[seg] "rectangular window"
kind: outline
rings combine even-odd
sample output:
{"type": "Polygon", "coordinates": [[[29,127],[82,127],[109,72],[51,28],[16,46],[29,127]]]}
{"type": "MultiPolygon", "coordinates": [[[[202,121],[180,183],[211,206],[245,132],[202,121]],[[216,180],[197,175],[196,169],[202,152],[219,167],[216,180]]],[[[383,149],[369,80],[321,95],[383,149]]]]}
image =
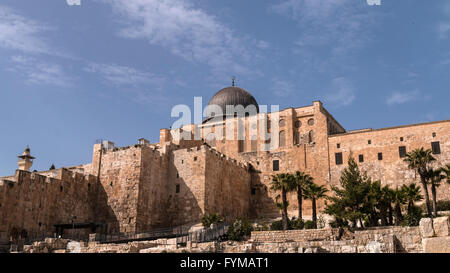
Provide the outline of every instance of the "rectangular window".
{"type": "Polygon", "coordinates": [[[404,146],[400,146],[399,149],[399,157],[402,158],[406,156],[406,147],[404,146]]]}
{"type": "Polygon", "coordinates": [[[343,159],[342,154],[340,151],[339,153],[335,153],[335,159],[336,165],[339,165],[343,163],[343,159]]]}
{"type": "Polygon", "coordinates": [[[359,162],[364,162],[364,157],[361,153],[359,156],[359,162]]]}
{"type": "Polygon", "coordinates": [[[197,157],[194,157],[194,161],[197,161],[197,157]]]}
{"type": "Polygon", "coordinates": [[[338,142],[337,146],[338,150],[340,148],[340,144],[338,142]]]}
{"type": "Polygon", "coordinates": [[[435,154],[439,154],[441,153],[440,148],[440,143],[438,140],[437,142],[433,142],[431,143],[432,149],[432,153],[435,154]]]}
{"type": "Polygon", "coordinates": [[[254,195],[256,194],[256,188],[252,187],[251,190],[251,194],[254,195]]]}
{"type": "Polygon", "coordinates": [[[273,171],[279,171],[279,160],[274,160],[273,163],[273,171]]]}
{"type": "Polygon", "coordinates": [[[371,140],[368,140],[368,144],[371,144],[371,140]]]}
{"type": "Polygon", "coordinates": [[[378,153],[378,160],[382,160],[383,158],[383,157],[382,153],[378,153]]]}
{"type": "Polygon", "coordinates": [[[176,193],[179,193],[180,191],[180,184],[177,184],[176,187],[176,193]]]}
{"type": "Polygon", "coordinates": [[[244,152],[244,145],[245,147],[244,143],[245,144],[244,140],[238,140],[238,151],[239,153],[244,152]]]}

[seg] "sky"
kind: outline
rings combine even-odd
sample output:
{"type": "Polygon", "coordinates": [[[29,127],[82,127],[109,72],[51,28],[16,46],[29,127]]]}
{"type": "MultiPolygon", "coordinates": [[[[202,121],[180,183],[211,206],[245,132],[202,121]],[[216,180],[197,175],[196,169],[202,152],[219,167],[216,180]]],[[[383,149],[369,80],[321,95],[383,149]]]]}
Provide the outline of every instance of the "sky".
{"type": "Polygon", "coordinates": [[[0,8],[0,176],[12,175],[17,167],[17,157],[28,144],[36,159],[32,169],[47,170],[53,163],[58,168],[91,162],[93,145],[97,139],[107,139],[119,146],[134,145],[141,136],[158,143],[160,128],[168,128],[178,119],[170,116],[172,107],[178,104],[193,106],[195,96],[201,96],[205,106],[216,91],[231,85],[231,77],[236,76],[236,84],[252,93],[260,105],[279,105],[280,109],[310,105],[316,100],[321,100],[328,111],[348,130],[385,127],[450,119],[450,0],[381,0],[381,5],[368,5],[366,0],[83,0],[1,0],[0,8]]]}

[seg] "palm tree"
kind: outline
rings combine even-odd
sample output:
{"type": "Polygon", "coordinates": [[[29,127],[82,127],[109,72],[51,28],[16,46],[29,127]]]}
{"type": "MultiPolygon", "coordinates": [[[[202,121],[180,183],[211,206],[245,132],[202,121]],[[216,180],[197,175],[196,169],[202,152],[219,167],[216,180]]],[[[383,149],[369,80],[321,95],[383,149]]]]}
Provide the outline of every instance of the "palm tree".
{"type": "Polygon", "coordinates": [[[394,204],[395,222],[396,225],[400,225],[403,219],[403,216],[401,212],[401,205],[406,203],[406,199],[403,191],[397,188],[394,190],[392,190],[392,195],[393,199],[392,200],[394,204]]]}
{"type": "Polygon", "coordinates": [[[440,182],[446,177],[442,174],[442,169],[429,169],[426,174],[427,178],[429,184],[431,184],[432,197],[433,201],[433,212],[435,217],[437,217],[437,207],[436,188],[440,186],[440,182]]]}
{"type": "Polygon", "coordinates": [[[414,202],[421,201],[423,198],[421,194],[420,193],[420,187],[415,184],[416,183],[412,183],[408,185],[403,185],[401,189],[404,193],[404,194],[406,201],[408,204],[407,211],[408,209],[408,215],[411,215],[413,206],[414,206],[414,202]]]}
{"type": "Polygon", "coordinates": [[[287,209],[288,205],[287,198],[287,192],[293,191],[294,187],[294,178],[291,174],[285,173],[279,173],[281,174],[272,175],[271,190],[274,191],[281,191],[282,202],[281,204],[282,216],[283,230],[287,230],[289,225],[288,218],[287,209]]]}
{"type": "Polygon", "coordinates": [[[317,229],[317,217],[316,200],[326,197],[326,192],[329,192],[328,191],[325,186],[321,185],[320,186],[316,184],[312,183],[305,187],[305,191],[304,196],[307,199],[311,199],[312,203],[312,215],[313,227],[317,229]]]}
{"type": "Polygon", "coordinates": [[[444,175],[447,182],[448,183],[450,183],[450,164],[445,164],[447,165],[441,168],[441,169],[444,175]]]}
{"type": "Polygon", "coordinates": [[[313,178],[308,174],[306,174],[298,170],[294,176],[295,185],[294,185],[297,191],[298,211],[298,219],[302,220],[302,202],[304,195],[304,190],[309,184],[313,183],[313,178]]]}
{"type": "Polygon", "coordinates": [[[432,212],[430,204],[429,194],[428,194],[426,174],[427,174],[428,164],[436,159],[432,156],[432,151],[429,149],[425,150],[422,146],[422,148],[413,150],[406,154],[406,158],[404,160],[408,165],[409,169],[413,169],[419,173],[421,182],[424,192],[427,210],[428,217],[432,218],[432,212]]]}

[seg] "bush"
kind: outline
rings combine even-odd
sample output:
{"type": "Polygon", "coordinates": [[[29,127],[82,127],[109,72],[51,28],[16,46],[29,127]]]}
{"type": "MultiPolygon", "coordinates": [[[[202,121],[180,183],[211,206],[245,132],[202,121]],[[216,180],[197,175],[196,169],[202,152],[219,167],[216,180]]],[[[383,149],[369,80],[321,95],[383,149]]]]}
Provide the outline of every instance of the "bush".
{"type": "Polygon", "coordinates": [[[438,200],[437,203],[437,211],[450,211],[450,200],[438,200]]]}
{"type": "Polygon", "coordinates": [[[303,229],[304,227],[304,223],[303,219],[297,219],[294,217],[293,217],[289,224],[290,224],[290,228],[295,229],[303,229]]]}
{"type": "Polygon", "coordinates": [[[214,213],[212,214],[205,214],[202,219],[202,225],[207,228],[208,228],[212,225],[210,224],[216,224],[224,221],[223,217],[221,217],[218,213],[214,213]]]}
{"type": "Polygon", "coordinates": [[[233,222],[233,224],[228,228],[227,235],[227,239],[230,240],[237,241],[241,241],[245,239],[246,237],[250,236],[253,229],[252,225],[250,224],[248,220],[244,219],[238,219],[233,222]]]}
{"type": "Polygon", "coordinates": [[[421,218],[422,218],[422,215],[423,211],[420,207],[414,206],[412,207],[412,211],[404,217],[404,219],[401,223],[402,226],[418,226],[421,218]]]}
{"type": "Polygon", "coordinates": [[[259,224],[253,229],[256,231],[266,231],[270,230],[270,227],[266,224],[259,225],[259,224]]]}
{"type": "Polygon", "coordinates": [[[314,229],[314,226],[313,221],[309,220],[307,220],[304,224],[304,228],[307,229],[314,229]]]}
{"type": "Polygon", "coordinates": [[[270,230],[283,230],[283,227],[282,220],[278,220],[280,221],[275,221],[271,223],[270,230]]]}
{"type": "Polygon", "coordinates": [[[338,218],[336,218],[336,219],[330,222],[330,227],[335,228],[344,227],[348,227],[348,222],[343,220],[344,219],[338,218]]]}

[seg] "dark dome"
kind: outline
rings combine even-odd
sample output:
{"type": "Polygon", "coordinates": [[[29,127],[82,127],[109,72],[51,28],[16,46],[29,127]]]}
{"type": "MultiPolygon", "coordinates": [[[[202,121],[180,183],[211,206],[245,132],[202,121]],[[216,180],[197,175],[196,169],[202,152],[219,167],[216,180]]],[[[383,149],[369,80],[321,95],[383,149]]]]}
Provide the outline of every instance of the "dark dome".
{"type": "Polygon", "coordinates": [[[241,105],[245,108],[249,105],[255,105],[255,106],[259,114],[259,108],[258,104],[253,96],[247,91],[239,87],[231,86],[232,87],[227,87],[219,91],[213,96],[208,105],[217,105],[221,107],[225,116],[226,112],[226,105],[241,105]]]}

